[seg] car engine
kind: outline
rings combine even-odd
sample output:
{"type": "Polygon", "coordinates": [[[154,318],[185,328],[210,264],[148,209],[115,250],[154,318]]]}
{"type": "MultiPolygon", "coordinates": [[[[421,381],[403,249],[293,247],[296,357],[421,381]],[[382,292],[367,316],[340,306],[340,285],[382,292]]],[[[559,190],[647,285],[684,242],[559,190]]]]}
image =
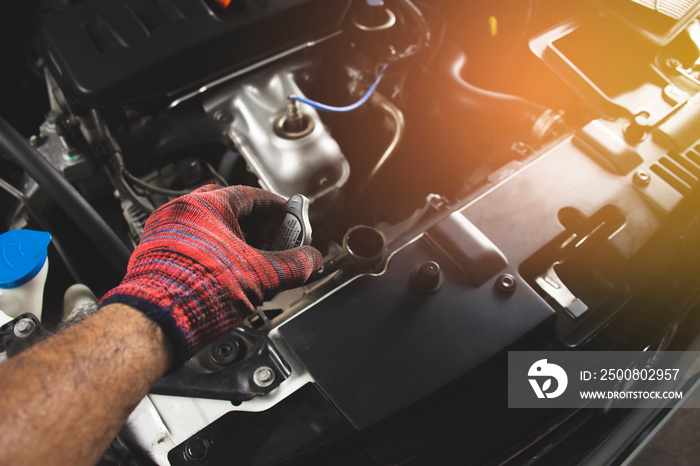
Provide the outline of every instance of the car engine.
{"type": "MultiPolygon", "coordinates": [[[[298,193],[308,198],[314,246],[324,254],[324,267],[302,287],[280,293],[261,305],[239,328],[160,380],[133,413],[105,457],[106,464],[209,465],[318,464],[334,465],[579,463],[631,415],[628,411],[507,410],[505,387],[508,350],[682,350],[698,335],[700,212],[700,1],[422,0],[36,0],[2,25],[11,86],[3,89],[1,231],[28,229],[52,233],[41,319],[25,314],[3,325],[10,329],[23,319],[33,320],[31,335],[2,337],[2,348],[9,357],[95,307],[95,299],[119,283],[149,214],[166,202],[206,184],[259,186],[287,198],[298,193]]],[[[617,455],[622,457],[648,433],[641,426],[617,455]]]]}

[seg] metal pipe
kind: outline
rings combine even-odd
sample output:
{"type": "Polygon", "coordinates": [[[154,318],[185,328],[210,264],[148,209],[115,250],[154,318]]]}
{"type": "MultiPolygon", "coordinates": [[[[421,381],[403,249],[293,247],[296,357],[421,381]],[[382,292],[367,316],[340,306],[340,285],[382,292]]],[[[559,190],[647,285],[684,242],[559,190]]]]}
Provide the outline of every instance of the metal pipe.
{"type": "Polygon", "coordinates": [[[383,109],[391,116],[395,124],[395,129],[394,136],[381,157],[370,174],[367,181],[368,183],[374,177],[383,165],[391,156],[400,142],[403,138],[405,123],[405,119],[403,114],[400,109],[382,95],[375,92],[371,99],[372,103],[379,105],[383,109]]]}

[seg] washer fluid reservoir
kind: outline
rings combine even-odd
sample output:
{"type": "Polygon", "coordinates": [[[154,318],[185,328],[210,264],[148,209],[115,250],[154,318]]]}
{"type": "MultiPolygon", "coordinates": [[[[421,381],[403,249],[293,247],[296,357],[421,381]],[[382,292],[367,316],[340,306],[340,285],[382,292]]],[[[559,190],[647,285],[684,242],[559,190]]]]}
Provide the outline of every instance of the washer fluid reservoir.
{"type": "Polygon", "coordinates": [[[0,325],[4,324],[9,316],[10,320],[24,313],[31,313],[41,320],[44,287],[48,270],[47,248],[51,240],[51,235],[46,232],[18,229],[0,234],[0,325]]]}

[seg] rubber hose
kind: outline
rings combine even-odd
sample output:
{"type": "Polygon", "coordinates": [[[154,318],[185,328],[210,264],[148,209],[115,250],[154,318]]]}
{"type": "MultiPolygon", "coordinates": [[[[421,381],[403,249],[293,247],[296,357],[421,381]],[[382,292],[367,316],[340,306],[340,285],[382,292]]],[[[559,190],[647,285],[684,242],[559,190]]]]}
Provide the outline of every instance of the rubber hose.
{"type": "Polygon", "coordinates": [[[485,126],[490,129],[498,129],[499,133],[503,134],[505,130],[515,131],[520,134],[529,136],[532,129],[538,118],[546,111],[546,107],[526,99],[512,95],[486,90],[473,85],[464,80],[462,76],[462,71],[467,62],[466,54],[456,46],[449,44],[445,44],[440,59],[442,69],[440,73],[443,89],[457,109],[460,115],[459,121],[469,121],[478,126],[485,126]],[[441,78],[446,75],[446,79],[441,78]]]}
{"type": "Polygon", "coordinates": [[[17,132],[4,118],[0,115],[0,149],[4,152],[32,178],[40,187],[46,191],[98,246],[115,270],[122,275],[126,272],[126,268],[131,252],[102,218],[84,198],[66,179],[62,177],[59,171],[52,165],[17,132]]]}

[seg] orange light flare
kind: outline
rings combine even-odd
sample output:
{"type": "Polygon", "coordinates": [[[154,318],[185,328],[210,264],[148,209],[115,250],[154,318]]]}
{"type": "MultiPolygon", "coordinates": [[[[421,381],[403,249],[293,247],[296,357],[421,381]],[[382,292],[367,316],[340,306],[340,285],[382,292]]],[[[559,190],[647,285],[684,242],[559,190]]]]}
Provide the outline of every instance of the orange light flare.
{"type": "Polygon", "coordinates": [[[222,9],[226,9],[230,4],[232,0],[215,0],[215,1],[222,9]]]}

